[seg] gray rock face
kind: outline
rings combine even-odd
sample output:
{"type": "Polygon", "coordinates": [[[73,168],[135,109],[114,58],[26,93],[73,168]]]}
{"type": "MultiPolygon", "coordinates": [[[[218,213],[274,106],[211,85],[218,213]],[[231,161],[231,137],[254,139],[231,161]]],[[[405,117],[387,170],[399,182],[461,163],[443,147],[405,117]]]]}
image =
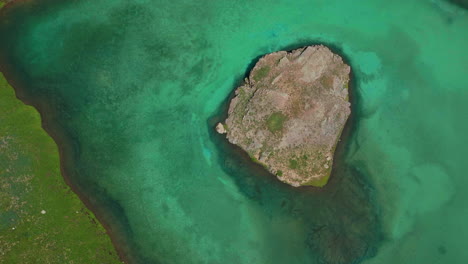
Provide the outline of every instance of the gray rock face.
{"type": "Polygon", "coordinates": [[[350,67],[343,62],[342,58],[331,52],[326,46],[310,46],[289,52],[282,51],[269,54],[260,59],[251,72],[249,78],[235,92],[236,96],[231,101],[227,118],[223,127],[226,131],[228,140],[244,149],[251,157],[284,182],[294,186],[308,185],[321,186],[325,185],[328,180],[332,167],[334,151],[342,130],[350,113],[350,104],[348,98],[348,87],[350,67]]]}

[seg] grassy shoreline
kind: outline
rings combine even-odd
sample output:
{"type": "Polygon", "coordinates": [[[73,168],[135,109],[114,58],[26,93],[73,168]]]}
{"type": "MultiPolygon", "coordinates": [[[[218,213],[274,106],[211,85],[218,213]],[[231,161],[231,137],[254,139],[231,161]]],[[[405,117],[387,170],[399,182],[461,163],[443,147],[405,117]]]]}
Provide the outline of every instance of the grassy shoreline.
{"type": "Polygon", "coordinates": [[[59,153],[56,145],[52,139],[41,127],[41,119],[39,113],[31,106],[26,105],[16,98],[14,90],[0,73],[0,132],[0,263],[121,263],[117,254],[106,231],[93,214],[85,206],[65,182],[60,172],[59,153]]]}

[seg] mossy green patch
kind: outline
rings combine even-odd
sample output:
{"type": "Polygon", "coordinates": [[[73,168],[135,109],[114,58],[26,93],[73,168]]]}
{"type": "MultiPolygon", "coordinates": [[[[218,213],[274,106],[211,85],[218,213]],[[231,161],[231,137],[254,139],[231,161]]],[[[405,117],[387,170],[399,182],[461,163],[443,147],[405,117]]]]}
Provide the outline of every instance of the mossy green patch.
{"type": "Polygon", "coordinates": [[[258,82],[259,81],[267,76],[270,71],[270,66],[264,66],[257,70],[254,76],[253,77],[254,80],[258,82]]]}
{"type": "Polygon", "coordinates": [[[287,117],[283,114],[280,112],[276,112],[272,114],[271,114],[269,118],[267,120],[267,126],[269,131],[273,133],[274,133],[283,129],[284,122],[287,120],[287,117]]]}
{"type": "Polygon", "coordinates": [[[294,159],[290,159],[289,162],[289,168],[293,169],[297,169],[299,164],[298,165],[298,161],[294,159]]]}
{"type": "Polygon", "coordinates": [[[316,179],[313,179],[309,181],[302,185],[307,186],[322,187],[326,185],[329,179],[330,175],[327,175],[327,176],[316,179]]]}
{"type": "Polygon", "coordinates": [[[0,263],[121,263],[105,230],[99,223],[95,217],[83,204],[64,181],[60,173],[58,149],[54,142],[41,127],[40,115],[33,107],[25,105],[15,97],[14,91],[0,73],[0,132],[0,263]]]}

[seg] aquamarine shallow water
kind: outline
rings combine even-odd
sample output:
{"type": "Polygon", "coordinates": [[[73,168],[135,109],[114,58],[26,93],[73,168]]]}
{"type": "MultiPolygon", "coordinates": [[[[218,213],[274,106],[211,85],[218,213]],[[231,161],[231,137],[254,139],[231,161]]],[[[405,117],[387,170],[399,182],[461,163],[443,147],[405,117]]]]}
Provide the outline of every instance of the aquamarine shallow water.
{"type": "Polygon", "coordinates": [[[0,68],[17,88],[19,97],[36,106],[42,113],[48,129],[61,144],[65,169],[76,190],[98,211],[116,235],[123,250],[136,263],[323,263],[464,263],[468,261],[468,229],[465,224],[468,220],[465,162],[467,141],[466,104],[468,97],[467,12],[442,1],[342,1],[299,0],[295,1],[146,1],[104,0],[82,1],[46,1],[20,1],[0,13],[0,68]],[[322,190],[307,188],[296,189],[280,183],[255,166],[212,131],[212,125],[221,117],[229,95],[258,56],[282,49],[290,49],[314,43],[326,43],[341,53],[354,68],[354,116],[329,186],[322,190]]]}

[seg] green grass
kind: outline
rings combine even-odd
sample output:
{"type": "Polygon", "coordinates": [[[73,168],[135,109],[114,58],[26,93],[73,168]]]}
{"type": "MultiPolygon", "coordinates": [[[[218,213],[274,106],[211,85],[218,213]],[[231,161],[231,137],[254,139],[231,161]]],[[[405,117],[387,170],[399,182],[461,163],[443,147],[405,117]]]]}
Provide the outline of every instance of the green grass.
{"type": "Polygon", "coordinates": [[[267,126],[270,132],[274,133],[282,130],[283,129],[283,125],[286,120],[287,119],[285,115],[280,112],[274,112],[267,120],[267,126]]]}
{"type": "Polygon", "coordinates": [[[309,186],[322,187],[326,185],[327,184],[331,174],[332,168],[332,166],[331,166],[323,172],[325,175],[325,176],[319,179],[314,179],[302,185],[309,186]]]}
{"type": "Polygon", "coordinates": [[[60,172],[58,151],[55,143],[45,132],[42,128],[39,114],[33,107],[25,105],[15,97],[14,91],[7,83],[2,74],[0,74],[0,253],[0,263],[97,263],[121,263],[105,230],[99,223],[93,214],[87,209],[64,181],[60,172]],[[42,210],[47,212],[41,215],[42,210]]]}
{"type": "Polygon", "coordinates": [[[326,185],[329,179],[330,175],[325,176],[327,177],[323,177],[319,179],[314,179],[302,185],[309,186],[322,187],[326,185]]]}
{"type": "Polygon", "coordinates": [[[278,170],[276,174],[277,176],[282,177],[283,176],[283,172],[280,170],[278,170]]]}
{"type": "Polygon", "coordinates": [[[299,165],[297,160],[293,159],[290,159],[289,162],[289,168],[293,169],[297,169],[299,165]]]}
{"type": "Polygon", "coordinates": [[[264,66],[256,71],[255,75],[253,77],[254,80],[258,82],[259,81],[267,76],[270,71],[270,66],[264,66]]]}

